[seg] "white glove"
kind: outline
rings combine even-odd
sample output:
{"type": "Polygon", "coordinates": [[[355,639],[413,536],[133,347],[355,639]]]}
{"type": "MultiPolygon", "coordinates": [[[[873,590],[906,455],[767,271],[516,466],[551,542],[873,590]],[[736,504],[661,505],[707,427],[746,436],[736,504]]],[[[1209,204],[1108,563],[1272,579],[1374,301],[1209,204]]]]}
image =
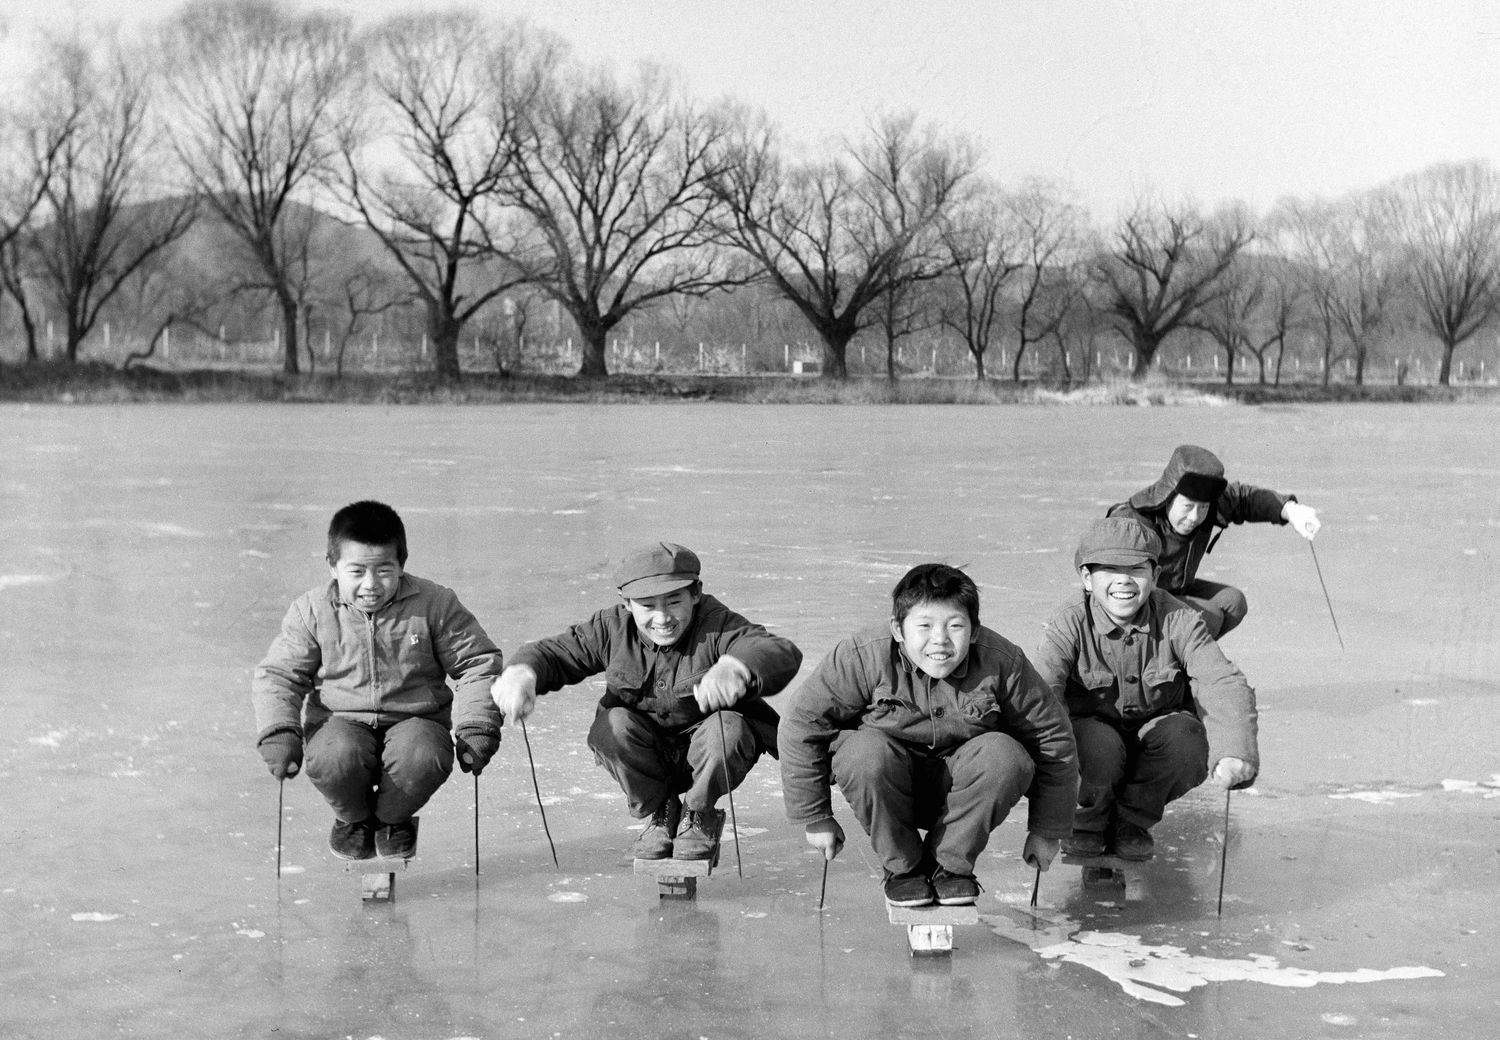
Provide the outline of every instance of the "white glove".
{"type": "Polygon", "coordinates": [[[537,675],[528,665],[510,665],[492,684],[491,697],[506,721],[522,722],[531,714],[535,707],[537,675]]]}
{"type": "Polygon", "coordinates": [[[733,656],[724,655],[703,675],[692,693],[700,709],[706,714],[731,707],[744,696],[752,675],[746,665],[733,656]]]}
{"type": "Polygon", "coordinates": [[[1288,501],[1283,508],[1282,515],[1292,529],[1310,541],[1314,538],[1321,526],[1321,522],[1313,508],[1294,501],[1288,501]]]}
{"type": "Polygon", "coordinates": [[[1254,781],[1256,773],[1250,764],[1238,758],[1227,757],[1219,760],[1216,764],[1212,773],[1214,781],[1226,789],[1231,789],[1246,785],[1254,781]]]}

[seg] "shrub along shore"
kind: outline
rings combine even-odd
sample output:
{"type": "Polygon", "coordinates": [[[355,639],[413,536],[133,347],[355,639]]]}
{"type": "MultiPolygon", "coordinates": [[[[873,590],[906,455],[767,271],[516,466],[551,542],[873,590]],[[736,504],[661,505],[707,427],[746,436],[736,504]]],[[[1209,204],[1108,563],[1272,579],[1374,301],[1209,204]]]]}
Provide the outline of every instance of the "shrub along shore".
{"type": "Polygon", "coordinates": [[[257,402],[375,404],[636,403],[678,401],[715,401],[752,404],[1016,404],[1153,406],[1341,402],[1441,402],[1494,400],[1500,391],[1490,386],[1449,387],[1294,383],[1280,386],[1173,381],[1157,377],[1139,383],[1120,380],[1069,386],[991,380],[914,378],[892,381],[874,376],[839,381],[797,376],[750,376],[632,375],[593,379],[560,376],[473,374],[449,384],[425,374],[346,374],[343,378],[215,369],[170,370],[139,366],[124,370],[104,365],[0,364],[0,402],[103,404],[180,402],[189,403],[257,402]]]}

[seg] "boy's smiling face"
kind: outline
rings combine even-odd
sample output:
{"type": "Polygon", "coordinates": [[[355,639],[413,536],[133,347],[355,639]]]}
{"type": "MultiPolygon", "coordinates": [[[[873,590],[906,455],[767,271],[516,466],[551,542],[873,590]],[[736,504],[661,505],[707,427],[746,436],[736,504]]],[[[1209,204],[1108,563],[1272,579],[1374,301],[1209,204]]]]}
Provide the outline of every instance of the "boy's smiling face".
{"type": "Polygon", "coordinates": [[[1156,566],[1153,562],[1143,561],[1129,567],[1119,564],[1096,564],[1080,569],[1084,587],[1090,594],[1097,605],[1119,624],[1132,621],[1145,606],[1156,584],[1156,566]]]}
{"type": "Polygon", "coordinates": [[[341,601],[355,606],[369,614],[377,611],[392,600],[398,589],[403,571],[395,545],[374,545],[347,540],[340,544],[340,557],[330,568],[331,575],[337,583],[341,601]]]}
{"type": "Polygon", "coordinates": [[[677,641],[691,624],[694,611],[700,597],[694,584],[665,593],[638,599],[626,598],[626,603],[639,631],[657,646],[668,647],[677,641]]]}
{"type": "Polygon", "coordinates": [[[956,601],[938,600],[919,601],[900,621],[891,620],[891,632],[912,664],[932,678],[942,679],[952,674],[964,661],[970,648],[974,626],[964,605],[956,601]]]}

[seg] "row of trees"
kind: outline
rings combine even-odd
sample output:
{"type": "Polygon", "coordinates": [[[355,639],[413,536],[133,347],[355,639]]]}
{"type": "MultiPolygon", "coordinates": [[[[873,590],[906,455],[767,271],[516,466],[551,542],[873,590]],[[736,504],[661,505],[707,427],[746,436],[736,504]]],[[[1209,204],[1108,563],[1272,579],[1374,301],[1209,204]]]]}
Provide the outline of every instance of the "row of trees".
{"type": "Polygon", "coordinates": [[[1454,353],[1493,320],[1500,305],[1500,178],[1482,162],[1440,166],[1343,200],[1287,200],[1265,215],[1143,198],[1101,230],[1062,186],[1040,180],[1007,187],[981,176],[981,158],[969,140],[905,115],[885,115],[822,154],[805,155],[760,114],[732,104],[696,104],[657,68],[624,77],[570,60],[563,41],[527,26],[464,13],[394,17],[363,31],[339,16],[295,13],[274,0],[196,0],[141,42],[49,40],[31,97],[0,117],[0,282],[36,358],[38,313],[61,315],[70,361],[111,309],[145,317],[150,343],[175,323],[213,330],[248,300],[269,301],[279,318],[283,370],[295,374],[314,312],[349,336],[385,310],[418,306],[437,375],[458,379],[464,329],[504,305],[514,324],[536,298],[550,299],[572,319],[582,344],[580,375],[607,375],[609,336],[632,314],[745,290],[773,293],[802,316],[821,344],[825,375],[844,377],[848,345],[859,334],[880,336],[893,378],[901,339],[934,328],[963,342],[981,380],[998,344],[1010,344],[1015,379],[1027,357],[1054,348],[1065,374],[1109,335],[1129,342],[1136,375],[1147,372],[1167,337],[1189,329],[1219,344],[1231,380],[1237,359],[1254,357],[1262,380],[1277,378],[1293,333],[1316,337],[1326,375],[1348,358],[1361,382],[1373,344],[1399,326],[1423,329],[1441,346],[1440,382],[1449,382],[1454,353]]]}

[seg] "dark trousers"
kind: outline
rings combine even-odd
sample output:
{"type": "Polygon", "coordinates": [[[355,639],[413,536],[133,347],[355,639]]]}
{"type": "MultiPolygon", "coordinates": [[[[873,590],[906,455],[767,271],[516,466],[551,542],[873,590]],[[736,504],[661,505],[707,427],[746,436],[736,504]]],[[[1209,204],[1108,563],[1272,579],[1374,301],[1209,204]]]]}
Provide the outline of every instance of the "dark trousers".
{"type": "Polygon", "coordinates": [[[903,741],[878,728],[862,728],[840,733],[832,743],[834,778],[868,836],[886,871],[899,874],[938,865],[958,874],[971,874],[992,833],[1031,785],[1036,767],[1024,747],[1008,735],[996,732],[981,733],[944,754],[903,741]],[[927,830],[925,841],[918,831],[927,830]]]}
{"type": "Polygon", "coordinates": [[[1230,632],[1243,621],[1248,612],[1248,603],[1243,593],[1235,587],[1199,579],[1195,579],[1176,594],[1200,613],[1211,636],[1216,639],[1230,632]]]}
{"type": "Polygon", "coordinates": [[[305,771],[310,781],[331,805],[338,819],[355,823],[373,816],[383,823],[404,823],[423,806],[450,775],[453,763],[453,745],[447,727],[430,719],[410,718],[386,726],[374,726],[334,716],[319,724],[305,742],[305,771]]]}
{"type": "Polygon", "coordinates": [[[598,709],[587,740],[597,760],[614,778],[625,793],[632,817],[647,818],[673,794],[679,794],[685,809],[710,810],[729,791],[737,788],[766,748],[757,737],[751,724],[742,714],[727,710],[716,712],[678,732],[659,726],[645,713],[619,706],[598,709]]]}
{"type": "Polygon", "coordinates": [[[1079,753],[1080,775],[1079,804],[1074,821],[1075,832],[1104,833],[1113,816],[1149,830],[1161,819],[1166,805],[1202,783],[1208,775],[1208,745],[1205,727],[1195,715],[1185,712],[1172,712],[1152,719],[1140,727],[1119,727],[1101,719],[1075,717],[1072,722],[1079,753]]]}

